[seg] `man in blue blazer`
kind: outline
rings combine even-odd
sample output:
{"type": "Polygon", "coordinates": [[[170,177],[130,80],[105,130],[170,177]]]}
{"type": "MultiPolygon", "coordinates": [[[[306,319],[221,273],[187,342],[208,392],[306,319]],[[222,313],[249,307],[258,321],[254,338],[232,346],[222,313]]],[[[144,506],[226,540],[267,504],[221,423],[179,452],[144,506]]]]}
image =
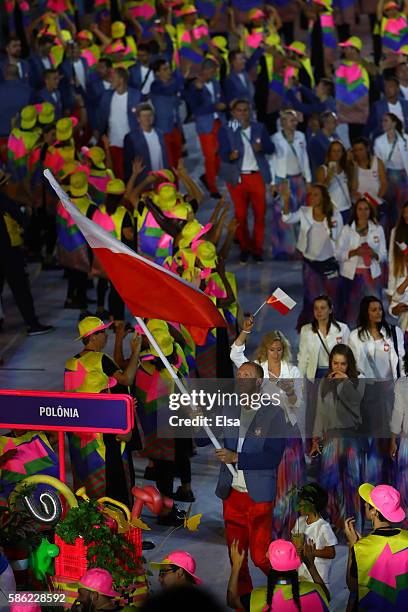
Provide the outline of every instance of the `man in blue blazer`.
{"type": "Polygon", "coordinates": [[[229,53],[230,72],[223,84],[223,89],[227,104],[231,104],[232,101],[238,99],[247,99],[253,106],[254,96],[254,86],[250,78],[249,73],[258,62],[264,51],[260,46],[247,61],[243,52],[236,50],[229,53]]]}
{"type": "Polygon", "coordinates": [[[59,71],[62,76],[60,84],[60,89],[62,96],[64,107],[73,110],[75,106],[75,96],[80,95],[83,100],[87,100],[87,95],[89,79],[89,70],[87,61],[81,55],[81,49],[77,43],[70,43],[66,49],[65,58],[59,67],[59,71]]]}
{"type": "MultiPolygon", "coordinates": [[[[215,451],[221,465],[216,494],[223,502],[223,512],[227,544],[230,549],[233,540],[238,540],[240,549],[247,553],[239,575],[239,587],[241,595],[252,591],[252,582],[248,567],[248,550],[255,565],[267,575],[271,567],[264,556],[272,538],[272,520],[277,481],[277,470],[282,458],[286,442],[287,428],[283,409],[279,404],[279,395],[266,405],[255,404],[255,398],[259,399],[264,374],[261,366],[253,362],[246,362],[238,369],[237,376],[238,393],[244,398],[254,399],[253,408],[244,399],[240,413],[234,415],[240,417],[240,427],[230,426],[223,429],[223,448],[215,451]],[[232,464],[236,470],[234,478],[225,464],[232,464]]],[[[224,416],[231,416],[229,408],[223,407],[224,416]]]]}
{"type": "Polygon", "coordinates": [[[31,54],[29,58],[30,70],[30,84],[33,89],[37,91],[44,87],[44,74],[45,70],[53,68],[50,54],[54,39],[53,36],[45,35],[39,38],[37,42],[37,47],[38,51],[31,54]]]}
{"type": "Polygon", "coordinates": [[[316,179],[316,172],[319,167],[324,164],[327,152],[331,142],[335,140],[340,140],[336,132],[337,126],[337,117],[332,111],[326,111],[319,118],[321,128],[315,135],[311,136],[308,142],[308,151],[311,168],[314,180],[316,179]]]}
{"type": "Polygon", "coordinates": [[[219,82],[216,78],[217,65],[212,59],[205,59],[202,63],[199,77],[193,81],[188,92],[187,98],[196,121],[196,127],[205,161],[205,175],[200,177],[214,199],[219,199],[220,195],[216,183],[220,162],[218,151],[218,130],[225,121],[224,113],[226,106],[219,82]]]}
{"type": "Polygon", "coordinates": [[[137,183],[143,182],[149,172],[169,167],[164,136],[162,131],[154,127],[155,119],[154,110],[149,103],[141,103],[137,109],[136,113],[138,124],[136,128],[132,129],[125,139],[124,146],[125,170],[125,179],[128,180],[132,173],[132,163],[137,158],[142,160],[144,167],[143,172],[138,176],[137,183]]]}
{"type": "Polygon", "coordinates": [[[112,89],[110,77],[110,72],[113,64],[109,58],[101,58],[96,65],[95,70],[89,74],[87,97],[87,105],[88,115],[92,130],[97,130],[98,126],[98,110],[102,96],[108,90],[112,89]]]}
{"type": "Polygon", "coordinates": [[[141,95],[139,91],[128,86],[128,71],[123,68],[115,68],[112,72],[111,81],[112,89],[105,91],[101,98],[98,117],[98,129],[95,136],[98,140],[101,134],[107,134],[110,142],[110,148],[115,176],[122,179],[124,178],[124,144],[126,135],[130,132],[138,129],[138,122],[136,116],[137,108],[141,99],[141,95]]]}
{"type": "Polygon", "coordinates": [[[0,81],[5,80],[5,74],[4,74],[6,67],[10,64],[16,65],[18,70],[18,79],[28,84],[30,77],[30,66],[27,60],[21,59],[22,49],[21,40],[13,36],[8,39],[6,46],[6,56],[0,60],[0,81]]]}
{"type": "Polygon", "coordinates": [[[45,87],[38,92],[37,98],[38,102],[50,102],[55,108],[55,119],[57,120],[62,117],[63,109],[63,104],[61,92],[59,91],[60,73],[55,69],[47,69],[44,73],[45,87]]]}
{"type": "Polygon", "coordinates": [[[398,79],[394,76],[390,75],[384,79],[384,98],[374,103],[371,109],[367,126],[365,132],[367,137],[375,138],[383,133],[382,123],[382,119],[385,113],[389,112],[394,114],[400,118],[403,117],[403,126],[404,132],[408,132],[408,101],[403,98],[400,91],[398,79]]]}
{"type": "Polygon", "coordinates": [[[150,88],[154,78],[154,73],[151,65],[152,57],[149,43],[142,43],[138,45],[137,56],[137,60],[129,69],[129,85],[139,90],[141,93],[143,102],[149,97],[150,92],[150,88]]]}
{"type": "Polygon", "coordinates": [[[271,185],[271,175],[268,161],[266,157],[274,152],[274,146],[264,125],[250,120],[251,111],[249,102],[245,99],[233,101],[231,109],[233,120],[226,126],[221,127],[218,134],[219,152],[221,160],[220,177],[225,180],[235,207],[235,216],[238,222],[237,235],[241,250],[240,260],[244,265],[248,260],[251,252],[257,264],[263,261],[262,253],[263,247],[266,206],[266,185],[271,185]],[[247,214],[251,202],[254,216],[254,223],[253,238],[249,235],[247,214]]]}
{"type": "Polygon", "coordinates": [[[34,95],[29,85],[19,78],[18,67],[14,64],[9,64],[4,67],[4,81],[0,83],[0,141],[7,143],[7,139],[11,130],[11,123],[16,114],[20,112],[23,107],[33,103],[34,99],[34,95]]]}

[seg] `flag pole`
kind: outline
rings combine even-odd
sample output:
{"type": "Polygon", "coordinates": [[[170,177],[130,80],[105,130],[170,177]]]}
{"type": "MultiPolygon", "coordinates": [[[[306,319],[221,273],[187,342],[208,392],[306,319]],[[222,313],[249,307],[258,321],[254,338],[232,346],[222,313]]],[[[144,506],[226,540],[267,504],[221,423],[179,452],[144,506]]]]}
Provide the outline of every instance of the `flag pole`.
{"type": "MultiPolygon", "coordinates": [[[[170,363],[166,357],[142,318],[136,316],[135,319],[140,326],[157,353],[179,390],[184,394],[189,394],[186,388],[176,374],[170,363]]],[[[212,443],[216,449],[222,448],[219,442],[209,426],[204,425],[203,428],[212,443]]],[[[226,464],[226,465],[233,477],[236,475],[236,470],[232,464],[226,464]]]]}
{"type": "Polygon", "coordinates": [[[264,301],[260,307],[254,312],[252,316],[255,317],[265,305],[266,305],[267,301],[264,301]]]}

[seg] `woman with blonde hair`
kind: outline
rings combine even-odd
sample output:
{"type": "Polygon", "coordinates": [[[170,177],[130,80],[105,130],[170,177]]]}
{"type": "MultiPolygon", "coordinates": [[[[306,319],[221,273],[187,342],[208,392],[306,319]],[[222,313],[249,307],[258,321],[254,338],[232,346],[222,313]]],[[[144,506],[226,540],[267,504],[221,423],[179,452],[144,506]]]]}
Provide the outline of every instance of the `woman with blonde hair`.
{"type": "MultiPolygon", "coordinates": [[[[277,489],[273,518],[273,537],[288,537],[296,519],[295,500],[293,494],[294,487],[302,486],[305,480],[305,467],[303,443],[298,423],[300,409],[303,405],[302,380],[299,369],[291,363],[291,348],[288,339],[279,331],[271,331],[263,336],[260,343],[255,352],[255,361],[263,368],[265,381],[263,391],[273,393],[280,392],[280,405],[284,411],[288,430],[286,434],[287,444],[278,470],[277,489]]],[[[252,332],[255,318],[251,315],[244,323],[241,332],[231,347],[230,357],[237,369],[248,360],[245,354],[245,347],[247,338],[252,332]]]]}

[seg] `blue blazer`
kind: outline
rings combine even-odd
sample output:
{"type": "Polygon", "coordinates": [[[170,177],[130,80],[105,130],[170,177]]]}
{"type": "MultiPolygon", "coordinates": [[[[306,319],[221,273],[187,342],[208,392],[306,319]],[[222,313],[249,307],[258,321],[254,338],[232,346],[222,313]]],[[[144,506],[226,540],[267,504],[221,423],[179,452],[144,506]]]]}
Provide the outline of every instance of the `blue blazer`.
{"type": "MultiPolygon", "coordinates": [[[[198,134],[202,133],[203,134],[209,133],[212,131],[215,119],[213,113],[217,113],[222,123],[225,123],[225,115],[223,111],[218,111],[215,107],[215,103],[213,103],[211,95],[206,86],[204,85],[202,89],[197,89],[193,82],[191,85],[187,94],[187,98],[196,121],[196,129],[198,134]]],[[[216,103],[225,103],[225,101],[219,82],[213,78],[214,91],[216,103]]]]}
{"type": "MultiPolygon", "coordinates": [[[[222,126],[218,133],[219,153],[221,160],[220,170],[219,174],[222,179],[233,185],[237,185],[241,172],[244,154],[244,145],[240,127],[234,130],[229,123],[228,126],[222,126]],[[231,161],[229,156],[233,150],[239,151],[239,156],[237,160],[231,161]]],[[[254,144],[257,140],[261,140],[262,151],[258,153],[254,152],[259,169],[265,183],[270,184],[272,179],[269,164],[266,155],[272,154],[275,149],[266,128],[263,124],[256,122],[250,122],[251,132],[251,143],[254,144]]]]}
{"type": "Polygon", "coordinates": [[[38,90],[44,87],[44,73],[45,69],[40,56],[36,53],[32,53],[28,60],[30,67],[30,85],[34,90],[38,90]]]}
{"type": "Polygon", "coordinates": [[[171,132],[175,126],[180,127],[179,109],[184,83],[182,78],[176,76],[168,83],[164,83],[157,79],[153,81],[150,92],[150,98],[155,110],[155,126],[159,128],[162,132],[167,133],[171,132]]]}
{"type": "Polygon", "coordinates": [[[254,98],[254,86],[248,74],[251,69],[257,64],[264,51],[261,47],[252,53],[251,57],[247,59],[245,69],[243,73],[246,85],[244,85],[238,73],[232,70],[229,75],[225,80],[223,84],[223,90],[227,103],[229,104],[235,99],[245,99],[252,103],[254,98]]]}
{"type": "MultiPolygon", "coordinates": [[[[131,66],[128,71],[129,75],[129,86],[133,87],[136,89],[141,90],[143,82],[142,78],[141,69],[141,63],[137,60],[136,63],[131,66]]],[[[152,73],[153,76],[153,70],[152,73]]]]}
{"type": "MultiPolygon", "coordinates": [[[[308,140],[308,146],[307,144],[308,151],[312,174],[314,179],[318,167],[324,164],[325,159],[330,143],[330,141],[320,129],[317,133],[308,140]]],[[[332,135],[336,138],[338,138],[337,134],[332,135]]]]}
{"type": "MultiPolygon", "coordinates": [[[[136,157],[140,157],[143,161],[145,168],[144,170],[138,178],[137,183],[139,183],[145,179],[148,173],[152,170],[152,166],[148,146],[142,130],[139,125],[134,129],[132,129],[130,133],[126,135],[124,143],[125,178],[127,181],[132,174],[132,162],[136,157]]],[[[163,132],[157,128],[156,130],[162,151],[163,167],[168,169],[168,162],[163,132]]]]}
{"type": "MultiPolygon", "coordinates": [[[[384,98],[374,103],[371,109],[369,119],[365,131],[365,135],[374,139],[375,138],[383,133],[382,124],[382,120],[384,113],[389,112],[388,101],[384,98]]],[[[408,131],[408,101],[401,96],[399,98],[404,118],[404,132],[408,131]]]]}
{"type": "MultiPolygon", "coordinates": [[[[23,76],[18,78],[29,85],[31,74],[30,65],[28,61],[24,59],[20,59],[19,61],[22,67],[23,76]]],[[[5,80],[4,75],[4,70],[8,62],[8,57],[0,59],[0,82],[3,82],[5,80]]]]}
{"type": "Polygon", "coordinates": [[[75,93],[79,93],[83,98],[86,104],[86,95],[88,87],[89,73],[88,65],[85,59],[81,57],[80,60],[84,68],[85,82],[85,89],[80,85],[77,89],[72,83],[74,76],[73,61],[70,59],[65,59],[61,64],[58,71],[61,73],[62,77],[59,88],[63,97],[64,108],[73,108],[75,103],[75,93]]]}
{"type": "Polygon", "coordinates": [[[98,129],[98,110],[100,103],[102,97],[106,90],[103,84],[101,77],[95,72],[91,72],[89,75],[87,92],[86,99],[87,110],[90,123],[93,130],[98,129]]]}
{"type": "Polygon", "coordinates": [[[290,106],[292,108],[306,115],[310,115],[317,112],[319,114],[328,111],[336,113],[336,102],[334,98],[330,97],[323,101],[321,101],[315,93],[310,89],[302,85],[295,88],[287,90],[285,95],[286,101],[290,106]],[[297,92],[301,93],[302,101],[297,96],[297,92]]]}
{"type": "Polygon", "coordinates": [[[0,137],[8,136],[11,130],[11,122],[13,117],[20,112],[23,107],[34,102],[34,94],[31,88],[25,82],[20,79],[15,80],[8,80],[0,83],[0,137]]]}
{"type": "MultiPolygon", "coordinates": [[[[110,113],[111,102],[115,90],[106,90],[101,97],[98,113],[98,128],[100,133],[103,134],[107,132],[110,113]]],[[[133,88],[129,87],[128,90],[128,118],[130,129],[131,131],[137,129],[138,125],[135,110],[141,100],[141,96],[140,92],[133,88]]]]}
{"type": "MultiPolygon", "coordinates": [[[[286,424],[283,410],[278,406],[262,406],[256,413],[249,427],[245,437],[241,452],[238,453],[238,461],[237,468],[243,470],[245,481],[249,496],[255,503],[271,502],[275,500],[276,494],[277,469],[282,458],[286,443],[286,437],[276,438],[276,433],[281,432],[284,437],[288,429],[286,424]]],[[[221,464],[219,477],[215,493],[220,499],[225,499],[231,494],[232,476],[225,464],[221,464]]],[[[224,429],[224,439],[223,446],[229,450],[236,451],[238,447],[239,429],[235,427],[229,427],[224,429]]]]}
{"type": "Polygon", "coordinates": [[[55,92],[57,97],[57,102],[54,98],[49,91],[45,88],[38,92],[37,97],[38,102],[48,102],[54,105],[55,109],[55,119],[57,120],[61,118],[64,105],[63,104],[61,92],[58,90],[55,92]]]}

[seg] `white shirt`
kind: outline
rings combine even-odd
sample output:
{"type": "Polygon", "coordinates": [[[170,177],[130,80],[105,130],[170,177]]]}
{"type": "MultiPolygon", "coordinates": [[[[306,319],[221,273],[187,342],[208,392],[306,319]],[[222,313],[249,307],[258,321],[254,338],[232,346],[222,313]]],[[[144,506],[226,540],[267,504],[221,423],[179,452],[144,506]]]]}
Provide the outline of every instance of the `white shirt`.
{"type": "Polygon", "coordinates": [[[374,197],[377,197],[380,188],[380,184],[378,168],[378,159],[375,155],[372,160],[371,168],[365,169],[358,167],[358,174],[357,178],[358,182],[357,191],[362,194],[368,193],[374,197]]]}
{"type": "Polygon", "coordinates": [[[398,102],[396,104],[392,104],[388,101],[388,108],[389,112],[394,114],[401,120],[403,125],[404,125],[404,117],[400,101],[396,101],[398,102]]]}
{"type": "Polygon", "coordinates": [[[242,71],[241,73],[237,73],[237,74],[240,79],[242,83],[246,88],[247,84],[245,77],[245,75],[242,71]]]}
{"type": "Polygon", "coordinates": [[[128,104],[128,91],[122,94],[114,92],[111,103],[109,119],[109,124],[108,133],[111,147],[112,146],[123,148],[124,140],[125,137],[130,131],[127,108],[128,104]]]}
{"type": "Polygon", "coordinates": [[[42,57],[41,60],[43,65],[45,69],[51,69],[52,67],[50,59],[47,57],[42,57]]]}
{"type": "Polygon", "coordinates": [[[141,83],[145,83],[144,84],[141,90],[141,94],[148,95],[150,92],[151,85],[154,79],[154,74],[153,70],[148,67],[142,65],[140,66],[141,72],[141,83]],[[147,73],[148,75],[146,79],[146,77],[147,73]]]}
{"type": "MultiPolygon", "coordinates": [[[[351,202],[347,180],[347,177],[344,171],[335,174],[328,186],[329,193],[337,211],[341,212],[347,210],[351,208],[351,202]]],[[[327,176],[327,169],[325,165],[326,173],[327,176]]]]}
{"type": "Polygon", "coordinates": [[[408,86],[403,86],[401,83],[400,85],[400,90],[403,95],[404,99],[408,99],[408,86]]]}
{"type": "MultiPolygon", "coordinates": [[[[287,176],[292,176],[297,175],[301,173],[301,169],[299,163],[298,157],[294,152],[291,146],[289,145],[286,158],[286,164],[287,176]]],[[[293,143],[292,144],[293,147],[293,143]]]]}
{"type": "MultiPolygon", "coordinates": [[[[318,363],[317,365],[319,369],[322,368],[328,368],[329,366],[329,356],[327,352],[323,346],[321,344],[318,357],[318,363]]],[[[324,337],[322,341],[325,341],[324,337]]]]}
{"type": "Polygon", "coordinates": [[[76,78],[79,82],[82,88],[85,90],[86,88],[85,71],[84,66],[81,60],[76,60],[78,61],[73,62],[73,67],[76,78]]]}
{"type": "Polygon", "coordinates": [[[323,221],[319,222],[315,220],[311,227],[307,237],[307,247],[305,257],[313,261],[324,261],[332,257],[334,253],[333,245],[328,232],[327,231],[327,224],[323,221]]]}
{"type": "Polygon", "coordinates": [[[109,81],[103,80],[102,79],[102,83],[105,90],[107,90],[111,89],[111,83],[109,81]]]}
{"type": "Polygon", "coordinates": [[[162,152],[159,139],[156,131],[153,129],[149,132],[144,131],[143,133],[146,140],[149,151],[152,172],[163,168],[163,159],[162,152]]]}
{"type": "MultiPolygon", "coordinates": [[[[210,81],[209,81],[205,83],[205,86],[209,92],[211,96],[212,102],[214,105],[216,102],[215,95],[214,84],[210,81]]],[[[213,113],[214,118],[219,118],[219,116],[217,112],[213,113]]]]}
{"type": "Polygon", "coordinates": [[[387,138],[387,156],[385,162],[386,168],[390,169],[399,170],[404,169],[404,161],[401,154],[400,149],[396,141],[390,143],[387,138]]]}
{"type": "MultiPolygon", "coordinates": [[[[242,408],[240,418],[240,428],[238,441],[237,448],[237,453],[241,453],[246,434],[256,413],[256,410],[250,409],[242,408]]],[[[232,485],[231,483],[232,488],[240,492],[247,492],[247,489],[245,481],[244,474],[243,470],[236,469],[236,474],[233,478],[232,485]]]]}
{"type": "MultiPolygon", "coordinates": [[[[322,518],[309,525],[305,516],[300,516],[297,520],[291,534],[303,533],[306,541],[313,540],[318,551],[328,546],[334,546],[339,543],[329,523],[322,518]]],[[[327,586],[329,583],[332,560],[316,557],[314,561],[317,570],[327,586]]],[[[298,572],[300,580],[304,580],[308,582],[314,582],[304,563],[299,568],[298,572]]]]}
{"type": "Polygon", "coordinates": [[[251,143],[251,130],[250,125],[247,129],[242,129],[242,140],[244,147],[244,155],[242,165],[242,172],[258,171],[259,169],[255,156],[251,143]]]}

